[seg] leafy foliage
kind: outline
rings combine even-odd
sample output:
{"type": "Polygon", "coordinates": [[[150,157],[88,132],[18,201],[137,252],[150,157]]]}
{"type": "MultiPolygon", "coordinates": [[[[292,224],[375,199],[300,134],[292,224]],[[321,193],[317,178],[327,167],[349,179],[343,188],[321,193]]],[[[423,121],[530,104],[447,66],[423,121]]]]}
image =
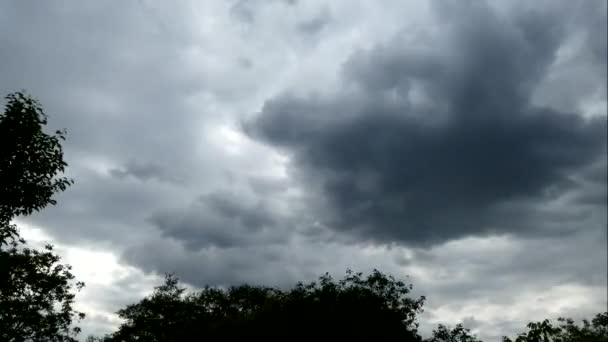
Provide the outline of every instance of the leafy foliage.
{"type": "Polygon", "coordinates": [[[38,102],[23,92],[16,92],[6,96],[7,102],[4,113],[0,115],[0,222],[6,222],[18,215],[28,215],[45,207],[49,204],[56,204],[52,196],[56,192],[64,191],[73,181],[65,177],[57,177],[58,173],[63,173],[67,164],[63,159],[63,150],[60,142],[65,139],[66,131],[56,131],[54,135],[46,134],[42,129],[47,123],[47,117],[38,102]]]}
{"type": "Polygon", "coordinates": [[[125,321],[116,333],[106,337],[106,341],[178,341],[189,340],[197,336],[215,340],[228,340],[239,338],[290,339],[296,336],[300,338],[318,338],[320,333],[347,338],[371,338],[375,339],[396,338],[403,341],[420,341],[417,331],[416,314],[420,312],[425,298],[414,299],[407,296],[411,289],[410,285],[376,271],[366,277],[359,273],[347,271],[346,277],[336,283],[328,274],[309,284],[300,283],[288,291],[273,288],[244,285],[227,289],[207,287],[200,291],[186,294],[185,289],[180,287],[175,277],[167,276],[165,284],[156,288],[152,295],[119,311],[119,316],[125,321]]]}
{"type": "Polygon", "coordinates": [[[433,332],[433,336],[425,342],[481,342],[477,337],[461,324],[456,325],[451,331],[446,325],[439,324],[437,328],[433,332]]]}
{"type": "Polygon", "coordinates": [[[61,264],[60,257],[53,252],[53,248],[50,244],[41,250],[28,248],[24,239],[19,236],[17,227],[10,221],[17,215],[28,215],[45,207],[50,204],[56,204],[51,195],[67,188],[73,182],[65,177],[57,177],[66,167],[60,142],[65,138],[65,132],[58,131],[53,135],[47,135],[42,128],[47,122],[46,117],[37,101],[22,92],[7,95],[8,102],[4,114],[0,115],[0,341],[75,341],[74,337],[81,329],[71,326],[73,318],[82,319],[84,314],[73,310],[74,292],[85,285],[81,282],[74,283],[74,277],[70,271],[70,266],[61,264]]]}
{"type": "MultiPolygon", "coordinates": [[[[423,340],[418,334],[417,314],[421,312],[425,297],[415,299],[408,296],[413,287],[376,270],[365,278],[362,273],[347,272],[344,278],[336,282],[328,274],[322,275],[316,283],[300,283],[288,290],[259,286],[242,285],[237,287],[221,288],[206,287],[200,291],[188,293],[175,276],[167,274],[164,284],[155,288],[154,292],[137,303],[129,305],[117,313],[125,321],[115,333],[102,337],[89,337],[88,342],[143,341],[224,340],[243,339],[288,340],[295,339],[317,339],[321,336],[336,336],[339,340],[356,339],[389,340],[427,342],[482,342],[470,330],[459,324],[452,328],[439,324],[430,337],[423,340]]],[[[516,342],[597,342],[608,341],[608,313],[600,313],[590,322],[583,320],[582,326],[576,325],[572,319],[559,318],[559,327],[548,320],[528,324],[529,331],[517,337],[516,342]]],[[[505,337],[504,342],[513,342],[505,337]]]]}
{"type": "Polygon", "coordinates": [[[9,243],[10,248],[0,250],[0,317],[0,341],[72,341],[71,336],[76,335],[81,329],[71,327],[72,317],[76,316],[80,319],[84,318],[84,314],[73,310],[74,297],[73,288],[80,289],[85,285],[81,282],[71,284],[74,277],[70,272],[71,266],[58,263],[60,259],[53,251],[53,247],[49,244],[41,251],[28,248],[20,248],[26,242],[22,240],[14,240],[9,243]]]}
{"type": "MultiPolygon", "coordinates": [[[[608,341],[608,312],[599,313],[593,318],[591,322],[587,320],[583,320],[581,325],[576,325],[573,319],[567,318],[559,318],[556,325],[547,319],[541,322],[532,322],[528,324],[528,331],[520,334],[515,340],[515,342],[604,342],[608,341]]],[[[503,342],[513,342],[510,338],[504,337],[503,342]]]]}

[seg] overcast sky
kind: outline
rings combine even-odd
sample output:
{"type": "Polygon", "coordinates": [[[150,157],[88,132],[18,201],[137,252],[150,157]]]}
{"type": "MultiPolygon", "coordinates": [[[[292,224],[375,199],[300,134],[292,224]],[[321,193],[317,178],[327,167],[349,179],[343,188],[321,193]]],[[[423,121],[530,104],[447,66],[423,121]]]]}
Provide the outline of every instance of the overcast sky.
{"type": "Polygon", "coordinates": [[[112,313],[149,292],[164,272],[174,272],[192,287],[243,283],[289,286],[300,280],[310,280],[327,271],[339,277],[348,267],[365,272],[377,268],[401,278],[409,275],[416,294],[428,296],[420,330],[426,334],[433,325],[463,323],[489,341],[523,330],[527,321],[563,315],[578,318],[607,310],[606,62],[606,1],[351,1],[284,0],[126,1],[0,1],[0,93],[24,89],[39,99],[50,118],[50,128],[67,128],[66,156],[75,185],[57,197],[58,205],[19,222],[31,243],[53,242],[87,286],[78,297],[79,308],[88,314],[82,335],[108,333],[120,322],[112,313]]]}

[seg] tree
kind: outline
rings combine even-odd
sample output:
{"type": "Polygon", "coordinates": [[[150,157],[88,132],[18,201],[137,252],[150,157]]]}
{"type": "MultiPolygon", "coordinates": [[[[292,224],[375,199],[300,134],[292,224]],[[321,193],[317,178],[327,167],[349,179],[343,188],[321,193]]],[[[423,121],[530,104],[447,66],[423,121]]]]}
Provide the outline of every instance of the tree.
{"type": "MultiPolygon", "coordinates": [[[[590,322],[584,318],[581,326],[575,324],[573,319],[567,318],[558,318],[558,326],[549,320],[545,320],[541,322],[532,322],[528,324],[528,331],[518,335],[514,342],[604,342],[608,341],[608,312],[598,313],[590,322]]],[[[510,338],[504,336],[503,341],[508,342],[513,342],[510,338]]]]}
{"type": "Polygon", "coordinates": [[[59,173],[63,173],[67,164],[63,159],[63,153],[61,141],[65,139],[66,131],[56,131],[54,135],[45,134],[42,127],[47,124],[47,117],[39,103],[33,98],[22,92],[17,92],[6,96],[7,102],[4,114],[0,115],[0,219],[9,220],[18,215],[28,215],[56,202],[52,197],[57,192],[63,191],[74,182],[66,177],[57,177],[59,173]]]}
{"type": "Polygon", "coordinates": [[[608,312],[601,313],[598,313],[590,322],[584,318],[582,326],[576,325],[572,319],[568,318],[559,318],[558,321],[560,325],[560,336],[563,342],[568,342],[573,341],[580,342],[603,341],[608,341],[608,312]]]}
{"type": "Polygon", "coordinates": [[[433,336],[429,339],[426,340],[426,342],[481,342],[475,335],[471,333],[469,329],[464,328],[462,324],[457,324],[454,328],[450,330],[446,325],[439,324],[437,329],[433,330],[433,336]]]}
{"type": "Polygon", "coordinates": [[[3,248],[0,253],[0,341],[76,341],[72,338],[81,330],[70,326],[75,315],[79,319],[84,318],[84,314],[73,310],[74,296],[73,287],[80,289],[84,284],[80,282],[72,285],[74,277],[70,272],[70,265],[59,264],[60,257],[53,253],[52,245],[48,245],[41,251],[21,247],[25,242],[12,241],[8,249],[3,248]]]}
{"type": "Polygon", "coordinates": [[[65,139],[65,131],[58,131],[53,135],[46,134],[42,129],[47,122],[47,118],[38,102],[23,92],[6,95],[7,104],[4,112],[0,117],[0,341],[75,341],[74,337],[81,329],[71,326],[73,319],[82,319],[85,315],[73,309],[74,297],[73,289],[81,289],[84,283],[74,281],[70,266],[61,264],[60,257],[53,252],[53,247],[48,244],[42,251],[28,248],[24,239],[19,236],[17,226],[10,222],[19,215],[27,215],[56,203],[52,196],[72,185],[72,180],[58,176],[64,172],[66,166],[60,141],[65,139]]]}
{"type": "Polygon", "coordinates": [[[342,280],[336,282],[327,274],[319,278],[319,282],[301,283],[287,291],[274,288],[244,285],[225,289],[207,287],[200,291],[187,294],[174,276],[167,276],[165,284],[156,288],[153,294],[134,304],[128,306],[117,313],[125,321],[114,334],[106,337],[105,341],[178,341],[191,340],[196,337],[212,340],[230,340],[239,338],[284,339],[318,339],[325,335],[341,338],[369,338],[376,340],[391,338],[403,341],[422,341],[417,333],[416,315],[421,312],[424,298],[413,299],[407,296],[411,289],[410,285],[376,271],[366,277],[361,274],[348,271],[342,280]]]}

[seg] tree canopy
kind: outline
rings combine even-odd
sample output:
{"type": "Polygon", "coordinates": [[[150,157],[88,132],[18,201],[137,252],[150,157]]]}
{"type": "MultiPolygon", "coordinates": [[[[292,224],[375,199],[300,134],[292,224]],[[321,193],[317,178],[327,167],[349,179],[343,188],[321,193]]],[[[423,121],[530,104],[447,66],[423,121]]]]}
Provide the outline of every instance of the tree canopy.
{"type": "Polygon", "coordinates": [[[557,322],[553,322],[547,319],[541,322],[530,322],[528,325],[528,331],[521,333],[513,340],[507,337],[504,338],[503,342],[599,342],[604,342],[608,341],[608,312],[603,312],[596,315],[590,322],[584,318],[581,325],[577,325],[573,319],[560,317],[557,322]]]}
{"type": "Polygon", "coordinates": [[[465,328],[462,324],[458,324],[452,329],[440,323],[437,328],[433,332],[432,337],[425,341],[428,342],[481,342],[469,329],[465,328]]]}
{"type": "Polygon", "coordinates": [[[107,337],[106,341],[182,341],[194,338],[220,340],[240,338],[289,339],[295,337],[308,339],[319,338],[320,334],[345,338],[371,338],[375,339],[394,338],[404,341],[418,341],[416,315],[421,311],[424,297],[412,298],[408,296],[412,286],[376,271],[365,277],[360,273],[348,271],[343,279],[335,281],[327,274],[321,276],[317,282],[301,283],[289,290],[259,286],[243,285],[224,289],[207,287],[198,292],[186,294],[184,288],[180,287],[177,278],[168,275],[163,286],[157,287],[152,295],[119,311],[119,316],[125,321],[115,333],[107,337]]]}
{"type": "Polygon", "coordinates": [[[0,219],[7,221],[18,215],[28,215],[56,202],[52,197],[56,193],[65,190],[73,181],[69,179],[58,175],[64,172],[67,165],[63,158],[63,153],[61,141],[65,139],[66,132],[57,130],[54,134],[48,134],[43,131],[43,127],[47,124],[47,117],[38,101],[23,92],[16,92],[6,96],[7,102],[4,113],[0,115],[0,219]]]}
{"type": "Polygon", "coordinates": [[[51,135],[44,132],[43,128],[47,123],[47,118],[38,102],[22,91],[6,96],[7,103],[4,113],[0,115],[0,341],[75,341],[74,337],[81,329],[72,326],[73,319],[82,319],[84,315],[73,308],[75,297],[74,291],[85,285],[75,281],[69,265],[61,264],[59,256],[53,252],[53,246],[47,245],[41,250],[30,248],[19,235],[17,226],[11,222],[17,216],[31,214],[57,202],[52,197],[56,192],[64,191],[73,181],[61,176],[67,164],[63,159],[63,150],[60,142],[65,139],[65,131],[57,131],[51,135]]]}
{"type": "MultiPolygon", "coordinates": [[[[225,288],[206,287],[199,291],[187,292],[174,275],[167,275],[164,284],[157,287],[151,295],[118,311],[123,323],[115,332],[104,337],[89,337],[88,342],[218,340],[248,339],[279,340],[305,339],[312,340],[335,338],[340,340],[357,339],[432,342],[482,342],[477,336],[461,324],[451,327],[439,324],[430,337],[424,338],[418,334],[418,314],[422,312],[424,297],[410,298],[411,285],[376,270],[367,276],[348,271],[343,279],[336,281],[326,274],[320,277],[318,281],[306,284],[300,283],[288,290],[269,287],[244,285],[225,288]]],[[[528,331],[519,335],[514,341],[504,336],[504,342],[597,342],[608,341],[608,313],[600,313],[591,322],[584,320],[580,326],[571,319],[559,318],[556,323],[548,320],[528,324],[528,331]]]]}

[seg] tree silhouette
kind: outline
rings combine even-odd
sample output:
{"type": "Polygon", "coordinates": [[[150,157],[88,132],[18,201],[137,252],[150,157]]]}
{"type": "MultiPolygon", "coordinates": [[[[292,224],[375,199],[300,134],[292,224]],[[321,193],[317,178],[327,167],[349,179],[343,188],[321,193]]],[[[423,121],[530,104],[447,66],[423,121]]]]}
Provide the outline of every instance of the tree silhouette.
{"type": "Polygon", "coordinates": [[[42,127],[47,124],[47,117],[39,103],[33,98],[22,92],[16,92],[6,96],[7,103],[4,112],[0,117],[0,218],[1,222],[6,222],[18,215],[28,215],[56,202],[52,197],[56,192],[64,191],[73,181],[65,177],[57,177],[59,173],[63,173],[67,164],[63,159],[63,153],[61,141],[65,139],[66,131],[56,131],[54,135],[45,134],[42,127]]]}
{"type": "Polygon", "coordinates": [[[47,122],[47,118],[38,102],[23,92],[6,95],[7,104],[4,113],[0,115],[0,341],[75,341],[74,337],[81,329],[71,326],[74,318],[82,319],[85,315],[73,309],[74,289],[80,289],[84,284],[80,282],[73,283],[74,277],[70,271],[70,266],[61,264],[59,256],[53,253],[53,248],[50,244],[41,250],[28,248],[24,239],[19,236],[17,226],[10,222],[17,216],[30,214],[56,202],[52,197],[56,192],[63,191],[73,182],[69,179],[57,176],[64,171],[66,166],[60,141],[65,139],[65,131],[58,131],[53,135],[46,134],[42,129],[47,122]]]}
{"type": "MultiPolygon", "coordinates": [[[[532,322],[528,324],[528,331],[518,335],[514,342],[604,342],[608,341],[608,312],[598,313],[590,322],[584,318],[580,326],[575,324],[574,320],[567,318],[558,318],[556,325],[547,319],[541,322],[532,322]]],[[[503,342],[513,342],[510,338],[504,337],[503,342]]]]}
{"type": "Polygon", "coordinates": [[[401,341],[422,341],[417,332],[416,316],[422,309],[424,297],[415,299],[407,296],[412,286],[376,271],[366,277],[348,270],[344,278],[336,282],[326,273],[316,283],[299,283],[293,288],[286,291],[275,288],[244,285],[225,289],[207,287],[200,291],[187,294],[174,276],[167,276],[164,285],[157,287],[152,295],[119,311],[119,316],[125,321],[115,333],[106,337],[104,341],[154,341],[215,340],[230,340],[240,338],[283,339],[317,339],[323,336],[335,336],[340,339],[351,338],[371,338],[375,340],[395,338],[401,341]]]}
{"type": "MultiPolygon", "coordinates": [[[[368,276],[348,270],[344,278],[336,282],[327,274],[321,276],[317,282],[299,284],[288,290],[260,286],[242,285],[228,288],[206,287],[201,290],[188,293],[175,276],[167,274],[164,284],[155,288],[151,295],[118,311],[123,323],[116,332],[104,337],[90,336],[87,341],[93,342],[144,341],[185,341],[255,339],[270,340],[359,339],[431,342],[482,342],[460,323],[453,328],[440,324],[426,340],[418,335],[417,315],[421,312],[425,297],[413,298],[408,296],[412,286],[375,270],[368,276]]],[[[558,318],[559,326],[548,320],[528,324],[529,331],[518,336],[515,342],[597,342],[608,341],[608,313],[600,313],[590,322],[583,320],[583,326],[576,325],[572,319],[558,318]]],[[[512,342],[510,338],[504,337],[504,342],[512,342]]]]}
{"type": "Polygon", "coordinates": [[[446,325],[439,324],[437,328],[433,332],[433,336],[425,341],[428,342],[481,342],[477,337],[461,324],[456,325],[451,331],[446,325]]]}

